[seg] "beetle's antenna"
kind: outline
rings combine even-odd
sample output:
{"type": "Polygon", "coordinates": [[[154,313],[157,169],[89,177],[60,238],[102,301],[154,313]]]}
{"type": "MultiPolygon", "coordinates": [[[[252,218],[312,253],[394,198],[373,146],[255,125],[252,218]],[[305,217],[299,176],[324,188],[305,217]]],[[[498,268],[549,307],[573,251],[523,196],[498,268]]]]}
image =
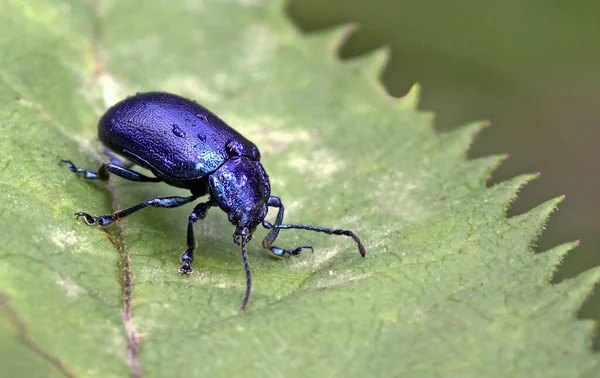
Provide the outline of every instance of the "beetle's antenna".
{"type": "Polygon", "coordinates": [[[301,229],[319,232],[325,233],[329,235],[343,235],[351,237],[358,245],[359,252],[363,258],[365,257],[366,251],[364,245],[358,236],[353,232],[348,230],[334,229],[302,224],[287,224],[273,225],[267,222],[263,222],[263,225],[268,229],[272,228],[285,229],[301,229]]]}
{"type": "Polygon", "coordinates": [[[241,238],[241,248],[242,256],[246,273],[247,282],[246,283],[246,291],[244,299],[241,308],[244,312],[248,304],[249,299],[251,292],[251,274],[250,267],[248,261],[246,247],[247,238],[243,235],[241,238]]]}

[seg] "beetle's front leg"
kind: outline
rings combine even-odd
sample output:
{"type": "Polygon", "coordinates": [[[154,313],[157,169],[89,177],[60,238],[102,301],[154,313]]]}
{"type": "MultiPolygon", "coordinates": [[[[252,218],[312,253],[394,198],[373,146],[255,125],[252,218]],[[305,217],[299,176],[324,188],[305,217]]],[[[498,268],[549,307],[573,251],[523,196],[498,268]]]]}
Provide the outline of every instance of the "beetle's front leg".
{"type": "Polygon", "coordinates": [[[193,272],[191,265],[194,259],[194,251],[196,247],[196,241],[194,236],[193,227],[194,223],[199,219],[205,219],[208,209],[214,204],[210,201],[207,202],[198,204],[193,210],[190,214],[188,221],[187,238],[187,243],[188,249],[182,254],[181,259],[182,264],[178,271],[184,274],[189,274],[193,272]]]}
{"type": "Polygon", "coordinates": [[[293,249],[281,248],[273,245],[273,244],[277,237],[280,229],[279,227],[282,223],[284,215],[284,207],[281,201],[278,197],[272,196],[268,199],[267,205],[273,207],[278,208],[278,213],[276,218],[275,225],[263,220],[263,227],[271,230],[263,240],[262,244],[263,248],[267,249],[272,256],[282,258],[286,254],[295,255],[299,255],[303,249],[309,249],[314,250],[310,244],[306,244],[293,249]]]}
{"type": "Polygon", "coordinates": [[[338,229],[302,224],[282,224],[284,209],[283,205],[278,197],[270,197],[268,203],[269,206],[280,208],[274,225],[264,220],[262,224],[265,228],[270,229],[270,231],[263,241],[263,247],[268,250],[273,256],[281,258],[285,254],[297,255],[301,253],[302,249],[312,249],[312,246],[308,244],[301,246],[295,249],[285,249],[273,246],[272,244],[276,238],[280,229],[300,229],[319,232],[331,235],[341,235],[351,237],[357,244],[359,252],[363,258],[366,252],[364,245],[358,236],[353,232],[349,230],[338,229]]]}

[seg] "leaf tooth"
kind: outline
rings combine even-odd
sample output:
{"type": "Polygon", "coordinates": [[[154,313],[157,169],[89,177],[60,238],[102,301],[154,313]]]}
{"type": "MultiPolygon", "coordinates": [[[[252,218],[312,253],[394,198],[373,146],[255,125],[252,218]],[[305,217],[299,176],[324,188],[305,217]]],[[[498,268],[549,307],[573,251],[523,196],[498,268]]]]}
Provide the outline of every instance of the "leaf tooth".
{"type": "Polygon", "coordinates": [[[483,157],[467,161],[466,164],[466,168],[462,168],[462,171],[466,177],[466,181],[477,187],[484,187],[489,180],[492,173],[507,159],[507,155],[491,155],[489,156],[483,157]]]}
{"type": "Polygon", "coordinates": [[[545,252],[537,253],[530,250],[528,255],[519,257],[520,259],[526,261],[530,275],[535,281],[535,286],[544,290],[550,288],[556,292],[551,297],[559,300],[561,312],[575,315],[586,301],[590,294],[590,289],[592,289],[600,277],[600,268],[591,269],[575,277],[563,280],[559,283],[552,283],[552,276],[566,255],[580,244],[578,240],[561,244],[545,252]]]}
{"type": "Polygon", "coordinates": [[[478,122],[473,122],[450,131],[439,135],[439,142],[441,145],[444,152],[445,153],[452,156],[459,156],[465,158],[468,151],[474,139],[482,130],[490,125],[490,123],[486,121],[480,121],[478,122]]]}
{"type": "Polygon", "coordinates": [[[569,242],[556,246],[549,250],[539,253],[539,257],[545,260],[545,261],[539,265],[545,265],[544,269],[547,273],[545,280],[546,283],[551,283],[554,276],[562,264],[566,256],[574,249],[580,245],[580,241],[578,239],[577,241],[569,242]]]}
{"type": "MultiPolygon", "coordinates": [[[[565,291],[572,292],[576,291],[576,296],[571,304],[571,308],[577,308],[577,316],[581,319],[596,319],[595,326],[591,331],[589,337],[590,347],[596,351],[600,351],[600,322],[597,318],[597,299],[600,297],[596,291],[600,289],[600,267],[596,266],[573,277],[562,281],[553,285],[560,287],[565,285],[565,291]]],[[[580,243],[576,242],[578,246],[580,243]]]]}
{"type": "Polygon", "coordinates": [[[512,178],[499,183],[489,188],[485,192],[485,194],[489,199],[485,201],[496,207],[498,202],[502,202],[503,206],[502,211],[504,216],[506,216],[506,212],[512,203],[516,198],[521,188],[531,181],[538,178],[539,174],[524,174],[512,178]]]}
{"type": "Polygon", "coordinates": [[[600,287],[600,267],[595,267],[576,276],[554,285],[560,288],[565,285],[563,291],[568,294],[567,299],[563,305],[569,309],[577,309],[576,316],[582,320],[594,320],[593,325],[589,330],[586,338],[588,346],[594,353],[600,351],[600,322],[597,318],[597,310],[594,304],[599,297],[596,292],[600,287]]]}
{"type": "MultiPolygon", "coordinates": [[[[581,320],[596,319],[592,297],[596,297],[594,291],[600,287],[600,267],[596,267],[586,271],[574,277],[562,281],[558,283],[551,283],[552,274],[559,265],[563,258],[573,249],[579,245],[579,241],[561,244],[546,252],[541,253],[537,253],[533,256],[538,260],[538,264],[531,265],[534,270],[530,273],[534,276],[544,280],[543,286],[550,285],[555,292],[554,296],[557,300],[558,306],[554,306],[555,315],[562,313],[568,315],[575,316],[581,320]],[[546,272],[539,271],[545,268],[546,272]]],[[[589,347],[593,349],[598,349],[597,343],[599,342],[600,323],[596,321],[593,326],[589,328],[588,336],[587,336],[589,347]]]]}
{"type": "Polygon", "coordinates": [[[391,51],[389,46],[382,46],[368,53],[355,58],[349,63],[357,66],[360,72],[367,77],[367,78],[383,88],[383,84],[381,80],[381,76],[389,61],[390,57],[391,51]]]}
{"type": "Polygon", "coordinates": [[[351,35],[355,33],[359,28],[358,24],[354,24],[344,24],[332,27],[323,31],[308,35],[307,40],[308,40],[321,45],[325,45],[324,50],[328,51],[329,56],[339,62],[339,51],[343,45],[347,42],[351,35]]]}
{"type": "Polygon", "coordinates": [[[421,88],[420,83],[415,83],[408,92],[408,93],[403,96],[396,99],[398,108],[402,110],[417,110],[420,98],[421,88]]]}
{"type": "Polygon", "coordinates": [[[600,267],[595,267],[576,276],[565,280],[552,286],[559,288],[565,293],[565,297],[561,302],[563,307],[569,311],[574,313],[581,319],[592,319],[595,317],[591,313],[596,312],[589,309],[588,306],[593,307],[591,300],[600,283],[600,267]]]}
{"type": "MultiPolygon", "coordinates": [[[[557,205],[565,199],[565,196],[560,196],[543,203],[523,214],[507,219],[511,225],[513,230],[517,233],[524,242],[528,242],[533,247],[539,236],[544,229],[547,222],[551,214],[557,209],[557,205]]],[[[539,175],[533,175],[533,179],[539,177],[539,175]]]]}
{"type": "MultiPolygon", "coordinates": [[[[588,315],[589,311],[587,307],[594,295],[594,290],[600,287],[600,268],[596,267],[580,274],[575,277],[564,280],[558,283],[552,283],[553,276],[562,263],[566,255],[580,244],[579,240],[571,242],[564,243],[545,252],[535,254],[534,259],[541,260],[539,264],[533,265],[534,270],[532,274],[537,277],[543,278],[545,284],[551,284],[560,294],[560,307],[556,310],[565,313],[570,313],[582,319],[592,319],[596,317],[588,315]]],[[[557,209],[557,205],[565,199],[564,195],[544,202],[526,213],[508,219],[514,233],[514,239],[525,238],[525,242],[534,243],[542,232],[551,214],[557,209]]],[[[600,349],[600,324],[597,320],[589,330],[587,338],[588,346],[594,350],[600,349]]]]}

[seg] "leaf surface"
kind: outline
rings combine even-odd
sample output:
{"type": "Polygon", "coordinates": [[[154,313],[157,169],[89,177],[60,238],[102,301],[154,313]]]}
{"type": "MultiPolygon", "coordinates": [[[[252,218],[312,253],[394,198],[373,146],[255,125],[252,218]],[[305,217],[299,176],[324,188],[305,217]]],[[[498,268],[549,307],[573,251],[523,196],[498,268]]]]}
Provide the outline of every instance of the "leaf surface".
{"type": "Polygon", "coordinates": [[[550,200],[527,213],[507,219],[504,212],[520,187],[537,176],[528,174],[486,189],[485,181],[504,156],[466,161],[465,153],[474,135],[484,124],[471,124],[445,134],[434,133],[432,115],[417,111],[418,87],[399,100],[390,98],[376,81],[386,59],[386,51],[343,64],[334,55],[348,28],[305,37],[289,24],[279,3],[258,0],[143,2],[4,1],[0,13],[0,190],[6,195],[0,206],[1,367],[10,376],[171,376],[514,376],[595,376],[600,368],[600,358],[585,343],[592,324],[575,319],[575,313],[600,276],[596,269],[556,285],[548,284],[553,270],[575,242],[535,255],[530,247],[561,198],[550,200]],[[57,162],[66,156],[84,168],[95,169],[102,159],[94,125],[107,106],[132,93],[153,90],[171,91],[198,100],[258,145],[275,194],[284,200],[287,221],[354,230],[367,245],[367,258],[361,258],[352,239],[299,231],[282,231],[277,244],[288,248],[310,242],[316,249],[282,261],[273,259],[259,245],[265,231],[259,230],[249,248],[254,284],[249,310],[239,311],[245,284],[239,249],[230,241],[233,228],[217,208],[195,226],[198,245],[195,272],[190,278],[177,274],[191,205],[175,209],[145,209],[103,232],[73,219],[76,210],[105,215],[154,197],[187,194],[164,184],[135,184],[112,178],[109,185],[81,180],[57,162]]]}

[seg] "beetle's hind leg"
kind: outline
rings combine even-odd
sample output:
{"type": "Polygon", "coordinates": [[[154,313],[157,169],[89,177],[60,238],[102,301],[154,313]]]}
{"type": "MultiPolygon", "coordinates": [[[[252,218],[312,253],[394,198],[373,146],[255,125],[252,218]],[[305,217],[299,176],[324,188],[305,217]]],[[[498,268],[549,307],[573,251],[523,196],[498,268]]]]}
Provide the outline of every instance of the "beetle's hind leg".
{"type": "Polygon", "coordinates": [[[75,166],[71,160],[67,159],[61,159],[61,163],[65,163],[69,165],[69,170],[75,173],[79,173],[83,174],[84,179],[91,180],[99,180],[104,181],[108,180],[109,173],[113,174],[127,180],[137,182],[161,182],[162,179],[155,177],[150,177],[116,164],[110,163],[106,163],[101,165],[97,172],[91,171],[75,166]]]}
{"type": "Polygon", "coordinates": [[[214,204],[209,201],[208,202],[197,204],[193,210],[190,214],[188,221],[187,236],[187,243],[188,249],[182,254],[181,259],[182,264],[178,271],[184,274],[188,274],[192,273],[191,265],[194,259],[194,251],[196,247],[196,242],[193,230],[193,226],[196,221],[200,219],[204,219],[206,215],[208,210],[214,204]]]}
{"type": "Polygon", "coordinates": [[[178,207],[193,201],[199,197],[194,195],[193,195],[188,197],[181,197],[177,196],[171,197],[161,197],[150,199],[132,207],[117,211],[110,215],[93,216],[84,212],[74,213],[78,218],[83,216],[88,225],[96,224],[103,226],[107,226],[123,218],[148,206],[167,208],[171,208],[178,207]]]}

